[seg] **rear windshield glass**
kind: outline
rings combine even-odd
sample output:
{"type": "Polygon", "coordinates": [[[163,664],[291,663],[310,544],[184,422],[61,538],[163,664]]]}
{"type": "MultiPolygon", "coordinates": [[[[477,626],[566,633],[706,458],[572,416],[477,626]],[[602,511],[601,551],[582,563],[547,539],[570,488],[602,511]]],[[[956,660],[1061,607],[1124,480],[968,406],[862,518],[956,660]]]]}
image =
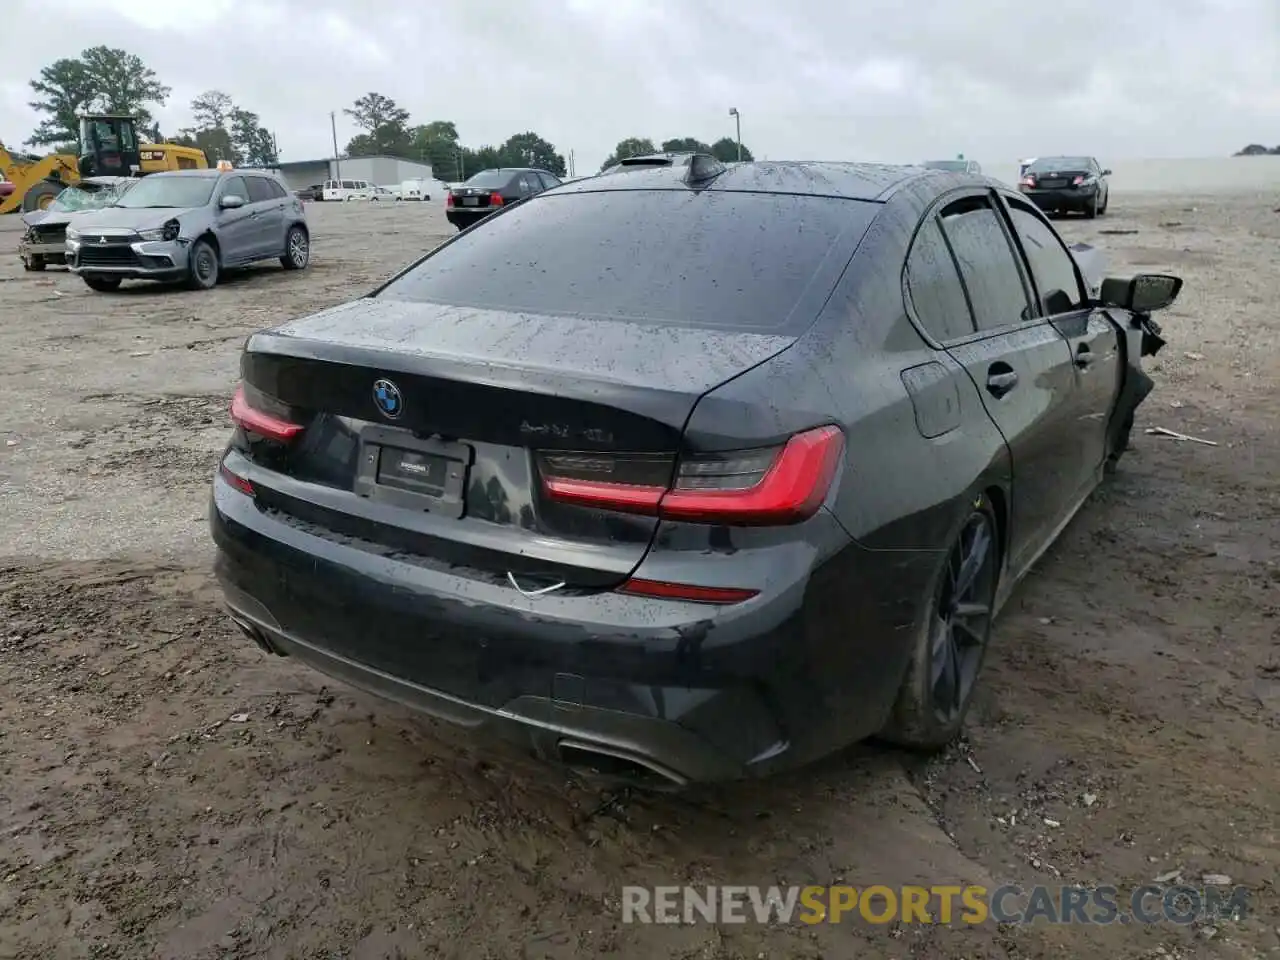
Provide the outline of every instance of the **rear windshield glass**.
{"type": "Polygon", "coordinates": [[[381,293],[391,299],[434,302],[475,308],[776,332],[802,331],[813,318],[789,316],[843,230],[862,236],[880,206],[876,204],[816,197],[757,193],[624,190],[561,195],[550,194],[514,207],[439,249],[381,293]]]}
{"type": "Polygon", "coordinates": [[[505,185],[512,177],[512,173],[508,171],[494,170],[486,170],[476,174],[464,182],[464,186],[488,189],[499,188],[505,185]]]}
{"type": "Polygon", "coordinates": [[[1066,171],[1086,170],[1089,166],[1089,160],[1083,157],[1053,157],[1036,159],[1029,167],[1027,172],[1066,171]]]}

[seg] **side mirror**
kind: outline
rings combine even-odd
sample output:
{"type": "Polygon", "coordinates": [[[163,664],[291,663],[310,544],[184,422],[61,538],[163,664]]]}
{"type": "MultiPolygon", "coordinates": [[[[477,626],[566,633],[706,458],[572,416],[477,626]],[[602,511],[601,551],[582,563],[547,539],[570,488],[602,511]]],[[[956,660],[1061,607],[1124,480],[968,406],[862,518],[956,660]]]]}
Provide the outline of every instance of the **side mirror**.
{"type": "Polygon", "coordinates": [[[1102,170],[1101,176],[1105,176],[1104,177],[1112,175],[1112,170],[1108,168],[1102,170]]]}
{"type": "Polygon", "coordinates": [[[245,203],[244,199],[237,195],[231,194],[222,197],[219,203],[219,208],[227,210],[241,208],[245,203]]]}
{"type": "Polygon", "coordinates": [[[1183,280],[1177,276],[1158,274],[1140,274],[1130,278],[1106,278],[1101,285],[1099,299],[1102,305],[1126,309],[1135,313],[1144,314],[1169,307],[1177,298],[1183,286],[1183,280]]]}

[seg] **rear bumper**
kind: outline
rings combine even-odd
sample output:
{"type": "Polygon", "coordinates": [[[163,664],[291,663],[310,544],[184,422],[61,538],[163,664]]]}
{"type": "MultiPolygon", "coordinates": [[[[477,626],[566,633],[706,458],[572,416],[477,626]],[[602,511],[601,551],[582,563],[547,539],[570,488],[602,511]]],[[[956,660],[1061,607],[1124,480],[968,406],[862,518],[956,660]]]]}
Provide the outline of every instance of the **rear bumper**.
{"type": "Polygon", "coordinates": [[[295,657],[329,676],[449,722],[514,741],[544,759],[578,765],[584,755],[611,757],[668,785],[762,776],[812,760],[880,730],[891,706],[910,654],[916,603],[937,560],[933,554],[871,552],[848,542],[819,569],[772,596],[725,608],[608,594],[525,598],[505,585],[478,581],[350,545],[262,509],[219,477],[214,479],[210,526],[218,548],[215,570],[233,617],[269,651],[295,657]]]}
{"type": "Polygon", "coordinates": [[[476,223],[501,209],[500,207],[486,208],[475,210],[467,210],[455,208],[447,209],[447,219],[451,224],[464,228],[476,223]]]}
{"type": "Polygon", "coordinates": [[[1070,187],[1058,189],[1040,189],[1022,188],[1022,194],[1042,209],[1086,209],[1098,194],[1099,190],[1097,184],[1083,187],[1070,187]]]}

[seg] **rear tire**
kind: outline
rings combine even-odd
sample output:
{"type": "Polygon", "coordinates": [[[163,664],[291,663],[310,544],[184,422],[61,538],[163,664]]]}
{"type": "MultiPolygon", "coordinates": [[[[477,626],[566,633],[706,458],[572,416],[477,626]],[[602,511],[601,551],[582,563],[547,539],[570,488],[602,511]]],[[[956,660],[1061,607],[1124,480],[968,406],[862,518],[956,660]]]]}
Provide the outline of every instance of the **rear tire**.
{"type": "Polygon", "coordinates": [[[32,255],[23,259],[24,270],[34,272],[40,272],[45,270],[47,265],[43,255],[32,255]]]}
{"type": "Polygon", "coordinates": [[[220,272],[219,258],[213,246],[206,239],[199,239],[192,244],[188,259],[188,275],[186,284],[190,290],[208,290],[214,288],[218,283],[220,272]]]}
{"type": "Polygon", "coordinates": [[[309,237],[307,231],[300,226],[296,225],[290,228],[286,237],[285,251],[280,258],[280,262],[285,270],[295,271],[305,269],[309,263],[309,237]]]}
{"type": "Polygon", "coordinates": [[[987,496],[975,497],[969,513],[935,577],[925,619],[918,632],[912,657],[889,720],[879,737],[910,750],[934,751],[948,745],[961,731],[989,644],[1000,568],[1000,545],[995,515],[987,496]]]}
{"type": "Polygon", "coordinates": [[[123,281],[118,278],[90,276],[85,276],[83,279],[86,285],[96,292],[103,293],[118,291],[123,281]]]}
{"type": "Polygon", "coordinates": [[[1083,211],[1084,215],[1087,219],[1093,219],[1097,217],[1099,212],[1099,201],[1098,196],[1096,193],[1091,200],[1086,205],[1083,211]]]}

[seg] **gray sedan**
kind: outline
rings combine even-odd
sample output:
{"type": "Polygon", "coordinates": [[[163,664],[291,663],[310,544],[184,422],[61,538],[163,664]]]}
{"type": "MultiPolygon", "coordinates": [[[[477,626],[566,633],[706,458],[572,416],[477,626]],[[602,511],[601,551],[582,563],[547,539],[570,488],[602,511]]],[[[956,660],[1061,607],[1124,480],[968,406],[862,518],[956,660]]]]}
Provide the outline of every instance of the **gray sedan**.
{"type": "Polygon", "coordinates": [[[111,206],[83,217],[66,233],[66,256],[69,269],[82,277],[90,288],[104,292],[117,289],[124,279],[182,280],[195,290],[215,287],[222,270],[277,258],[286,270],[301,270],[309,264],[309,233],[303,204],[273,175],[258,171],[185,170],[149,175],[111,206]]]}

